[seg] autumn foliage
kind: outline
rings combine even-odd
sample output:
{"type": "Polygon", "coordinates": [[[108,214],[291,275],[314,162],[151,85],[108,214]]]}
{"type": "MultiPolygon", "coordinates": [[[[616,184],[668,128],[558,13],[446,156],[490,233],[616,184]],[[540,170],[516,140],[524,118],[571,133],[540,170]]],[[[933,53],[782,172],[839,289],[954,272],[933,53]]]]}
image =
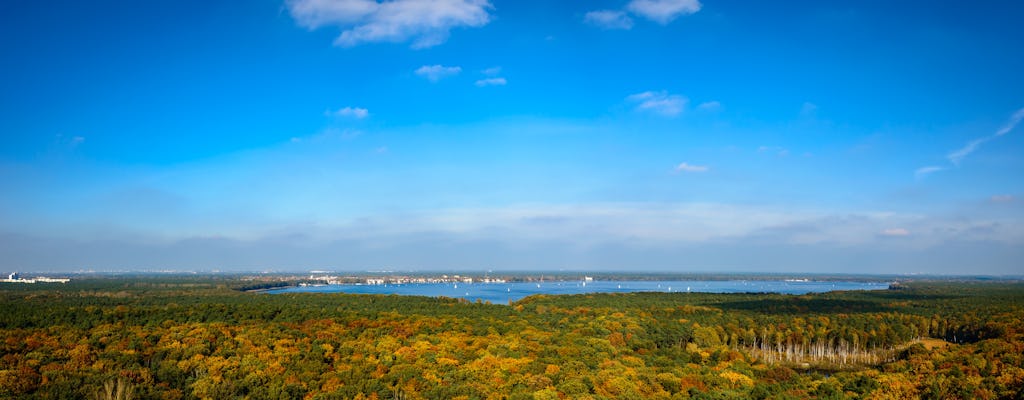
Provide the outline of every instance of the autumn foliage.
{"type": "Polygon", "coordinates": [[[122,397],[141,399],[377,399],[830,398],[892,398],[994,399],[1024,397],[1024,284],[913,283],[900,290],[831,293],[812,295],[651,293],[529,297],[511,305],[489,305],[440,298],[331,294],[257,294],[231,290],[232,282],[210,278],[138,279],[81,281],[59,286],[0,286],[0,398],[87,399],[122,397]]]}

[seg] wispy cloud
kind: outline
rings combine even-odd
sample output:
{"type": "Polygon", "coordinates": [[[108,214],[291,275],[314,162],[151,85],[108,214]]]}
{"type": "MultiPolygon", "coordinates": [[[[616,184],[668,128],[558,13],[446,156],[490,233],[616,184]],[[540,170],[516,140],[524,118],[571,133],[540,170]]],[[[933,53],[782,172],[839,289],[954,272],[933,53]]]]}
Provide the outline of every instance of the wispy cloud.
{"type": "Polygon", "coordinates": [[[507,84],[506,78],[501,77],[494,78],[488,78],[477,80],[474,84],[479,87],[492,86],[502,86],[507,84]]]}
{"type": "Polygon", "coordinates": [[[1014,113],[1009,120],[1003,127],[996,131],[995,136],[1000,136],[1004,135],[1008,133],[1016,127],[1021,121],[1024,117],[1024,108],[1021,108],[1014,113]]]}
{"type": "Polygon", "coordinates": [[[55,143],[59,146],[64,147],[69,149],[73,149],[85,142],[85,137],[77,135],[71,136],[67,136],[59,133],[55,135],[55,143]]]}
{"type": "Polygon", "coordinates": [[[502,69],[500,66],[496,66],[479,71],[482,75],[487,76],[487,78],[483,78],[474,82],[477,87],[496,86],[503,86],[507,84],[507,79],[503,77],[495,76],[501,73],[502,69]]]}
{"type": "Polygon", "coordinates": [[[1015,197],[1011,195],[1005,194],[1003,195],[995,195],[991,196],[990,201],[990,202],[997,203],[1009,203],[1014,201],[1015,197]]]}
{"type": "MultiPolygon", "coordinates": [[[[1007,134],[1013,130],[1024,118],[1024,107],[1014,112],[1005,124],[997,130],[991,135],[978,138],[972,140],[962,147],[947,154],[946,159],[954,166],[959,166],[965,158],[979,149],[984,144],[1007,134]]],[[[915,171],[915,176],[919,177],[931,173],[947,169],[941,167],[933,166],[928,167],[922,167],[915,171]]]]}
{"type": "Polygon", "coordinates": [[[628,96],[627,100],[636,104],[636,110],[641,111],[647,111],[666,116],[676,116],[683,112],[685,106],[688,101],[685,97],[677,95],[670,94],[665,91],[647,91],[628,96]]]}
{"type": "Polygon", "coordinates": [[[703,7],[699,0],[632,0],[625,8],[635,14],[664,25],[670,22],[680,16],[693,14],[699,11],[703,7]]]}
{"type": "Polygon", "coordinates": [[[456,75],[458,75],[462,71],[461,67],[457,66],[429,65],[424,65],[416,69],[414,73],[419,76],[423,77],[432,82],[436,82],[441,79],[456,75]]]}
{"type": "Polygon", "coordinates": [[[804,117],[811,117],[815,115],[819,107],[815,104],[810,102],[804,102],[801,107],[800,115],[804,117]]]}
{"type": "Polygon", "coordinates": [[[361,119],[365,118],[369,116],[369,112],[366,108],[352,107],[346,107],[333,111],[328,111],[324,113],[329,116],[350,118],[361,119]]]}
{"type": "MultiPolygon", "coordinates": [[[[288,142],[295,144],[305,143],[321,144],[340,141],[348,141],[353,140],[365,133],[361,130],[349,129],[341,129],[334,127],[328,127],[312,135],[291,137],[288,142]]],[[[331,115],[329,111],[327,114],[331,115]]]]}
{"type": "Polygon", "coordinates": [[[597,10],[595,11],[587,12],[584,17],[584,22],[605,29],[615,29],[628,30],[633,27],[633,20],[624,11],[612,10],[597,10]]]}
{"type": "Polygon", "coordinates": [[[941,171],[947,169],[939,166],[927,166],[916,169],[914,173],[915,177],[919,179],[927,176],[930,174],[941,171]]]}
{"type": "Polygon", "coordinates": [[[695,173],[706,172],[710,169],[708,166],[698,165],[692,165],[686,162],[682,162],[675,167],[675,172],[690,172],[695,173]]]}
{"type": "Polygon", "coordinates": [[[981,145],[1006,134],[1013,130],[1020,122],[1024,117],[1024,108],[1021,108],[1012,115],[1005,125],[1000,128],[992,135],[972,140],[963,147],[948,154],[947,159],[955,165],[959,165],[964,158],[980,148],[981,145]]]}
{"type": "Polygon", "coordinates": [[[448,39],[451,29],[457,27],[479,27],[489,23],[491,4],[486,0],[398,0],[379,2],[372,0],[286,0],[286,6],[298,24],[311,30],[327,26],[337,26],[343,30],[334,42],[337,46],[350,47],[369,42],[402,42],[411,41],[412,48],[425,48],[442,44],[448,39]]]}
{"type": "Polygon", "coordinates": [[[708,101],[701,104],[697,106],[697,111],[710,112],[717,112],[722,110],[723,106],[719,101],[708,101]]]}
{"type": "Polygon", "coordinates": [[[978,149],[983,144],[998,136],[990,136],[977,139],[971,141],[961,148],[948,154],[947,159],[955,165],[959,165],[964,158],[978,149]]]}
{"type": "Polygon", "coordinates": [[[910,231],[904,228],[888,228],[879,233],[883,236],[897,237],[910,236],[910,231]]]}
{"type": "Polygon", "coordinates": [[[789,150],[780,146],[761,146],[757,149],[759,153],[773,153],[780,157],[784,157],[790,154],[789,150]]]}

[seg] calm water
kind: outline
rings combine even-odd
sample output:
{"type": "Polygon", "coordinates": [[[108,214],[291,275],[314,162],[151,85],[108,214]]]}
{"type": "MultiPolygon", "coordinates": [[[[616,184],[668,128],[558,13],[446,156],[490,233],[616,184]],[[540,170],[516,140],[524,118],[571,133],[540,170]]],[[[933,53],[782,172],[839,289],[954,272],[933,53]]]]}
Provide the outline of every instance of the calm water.
{"type": "Polygon", "coordinates": [[[575,281],[533,283],[529,282],[501,283],[421,283],[374,285],[353,284],[295,287],[271,290],[267,293],[306,293],[310,292],[333,293],[338,292],[368,294],[389,294],[464,298],[471,301],[479,300],[502,304],[536,294],[570,294],[624,292],[698,292],[721,293],[766,292],[792,294],[799,294],[845,290],[880,290],[888,288],[888,283],[831,281],[805,282],[779,281],[737,281],[593,281],[589,282],[575,281]]]}

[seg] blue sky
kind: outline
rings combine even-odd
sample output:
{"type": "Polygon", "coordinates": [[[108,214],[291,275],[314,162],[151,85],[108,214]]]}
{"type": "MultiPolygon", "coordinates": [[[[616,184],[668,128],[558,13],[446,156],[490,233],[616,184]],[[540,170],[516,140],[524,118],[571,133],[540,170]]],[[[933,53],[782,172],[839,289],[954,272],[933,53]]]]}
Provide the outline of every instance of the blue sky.
{"type": "Polygon", "coordinates": [[[480,0],[353,0],[10,2],[0,3],[0,269],[52,271],[102,270],[493,269],[1021,274],[1024,255],[1024,107],[1024,6],[1019,2],[768,2],[652,0],[569,2],[480,0]]]}

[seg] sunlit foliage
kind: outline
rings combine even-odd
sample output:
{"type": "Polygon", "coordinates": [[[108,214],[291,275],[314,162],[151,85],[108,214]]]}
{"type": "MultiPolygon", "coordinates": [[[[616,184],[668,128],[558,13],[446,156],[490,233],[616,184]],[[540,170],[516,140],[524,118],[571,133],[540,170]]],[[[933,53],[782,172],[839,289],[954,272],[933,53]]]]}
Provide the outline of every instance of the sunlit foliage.
{"type": "Polygon", "coordinates": [[[471,303],[454,299],[344,294],[261,294],[236,291],[237,283],[209,278],[83,280],[60,286],[0,286],[0,398],[77,399],[112,398],[205,399],[245,398],[376,399],[739,398],[1021,398],[1024,386],[1024,284],[913,284],[900,290],[833,293],[811,295],[656,293],[533,296],[507,306],[471,303]]]}

